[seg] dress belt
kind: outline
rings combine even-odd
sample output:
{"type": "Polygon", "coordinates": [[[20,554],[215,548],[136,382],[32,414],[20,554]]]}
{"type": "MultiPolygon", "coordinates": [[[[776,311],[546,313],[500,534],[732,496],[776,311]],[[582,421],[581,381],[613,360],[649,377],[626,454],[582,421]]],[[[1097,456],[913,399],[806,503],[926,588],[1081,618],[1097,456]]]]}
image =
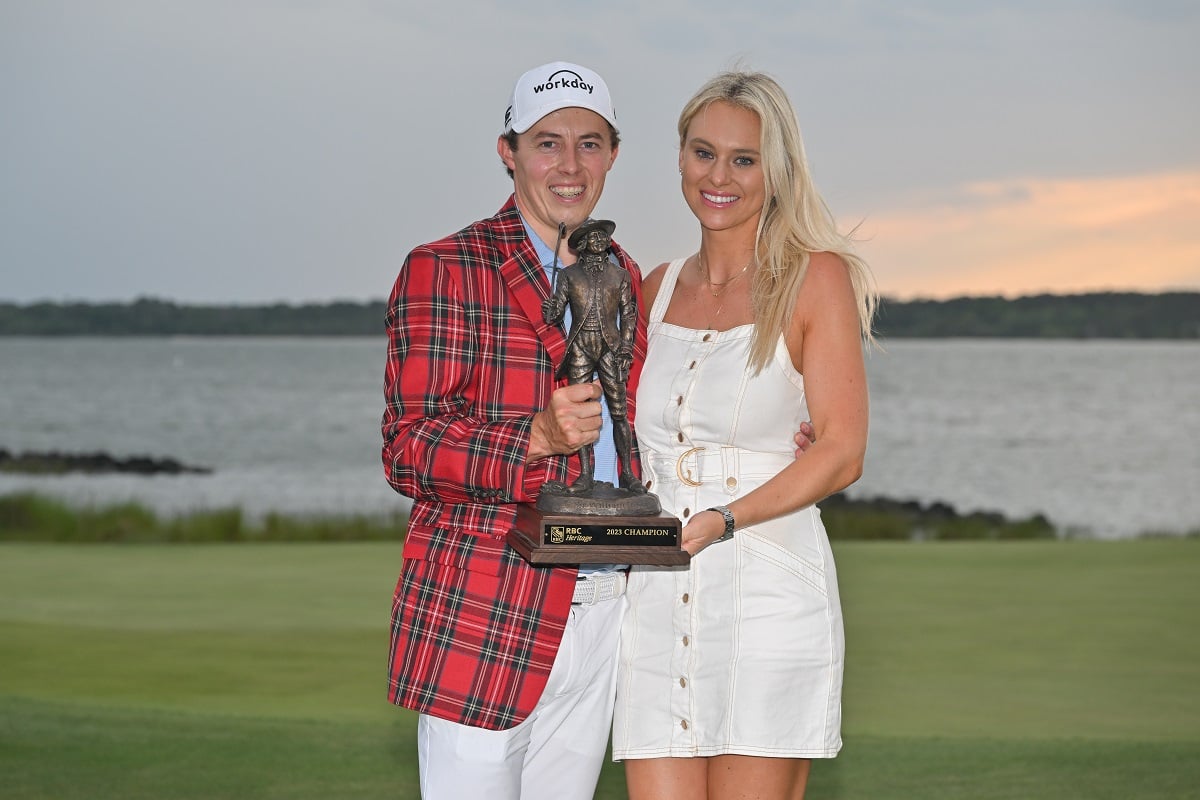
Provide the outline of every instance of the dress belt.
{"type": "Polygon", "coordinates": [[[790,453],[771,453],[746,450],[738,447],[714,445],[690,448],[669,453],[643,451],[643,461],[657,482],[675,482],[694,487],[709,483],[721,483],[727,491],[736,492],[739,479],[752,477],[767,478],[774,476],[793,461],[794,455],[790,453]]]}
{"type": "Polygon", "coordinates": [[[579,576],[576,583],[572,600],[572,604],[581,605],[592,605],[602,601],[613,599],[625,594],[627,583],[626,571],[618,571],[591,573],[579,576]]]}

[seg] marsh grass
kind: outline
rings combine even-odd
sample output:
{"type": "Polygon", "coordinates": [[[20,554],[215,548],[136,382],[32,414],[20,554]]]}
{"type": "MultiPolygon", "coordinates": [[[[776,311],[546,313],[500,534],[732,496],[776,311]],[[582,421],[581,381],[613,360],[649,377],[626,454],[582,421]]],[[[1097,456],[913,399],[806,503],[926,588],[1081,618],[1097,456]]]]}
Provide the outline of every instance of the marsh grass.
{"type": "Polygon", "coordinates": [[[407,524],[407,515],[402,513],[375,515],[293,516],[271,512],[255,520],[237,508],[202,510],[171,516],[160,515],[140,504],[131,502],[101,506],[74,506],[33,492],[23,492],[0,496],[0,542],[129,543],[186,543],[400,541],[407,524]]]}
{"type": "MultiPolygon", "coordinates": [[[[294,516],[274,512],[253,520],[236,508],[201,510],[173,516],[162,516],[137,503],[77,507],[36,493],[27,492],[0,496],[0,541],[53,542],[167,542],[171,543],[295,541],[304,542],[368,541],[392,541],[402,539],[408,521],[405,514],[378,515],[294,516]]],[[[940,504],[924,507],[915,503],[884,500],[849,501],[839,494],[821,503],[823,521],[832,540],[1018,540],[1055,538],[1055,529],[1043,516],[1011,521],[997,514],[980,512],[961,514],[940,504]]]]}

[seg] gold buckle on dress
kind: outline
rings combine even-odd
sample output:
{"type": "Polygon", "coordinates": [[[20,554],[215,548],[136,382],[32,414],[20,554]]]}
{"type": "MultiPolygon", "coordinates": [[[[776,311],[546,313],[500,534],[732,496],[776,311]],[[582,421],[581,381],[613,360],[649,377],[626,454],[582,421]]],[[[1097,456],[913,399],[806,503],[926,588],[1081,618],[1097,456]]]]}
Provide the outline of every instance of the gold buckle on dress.
{"type": "Polygon", "coordinates": [[[702,485],[701,481],[695,480],[692,476],[692,470],[689,468],[685,470],[683,466],[684,460],[698,452],[706,449],[703,447],[694,447],[681,454],[677,460],[675,467],[678,479],[685,485],[695,487],[702,485]]]}

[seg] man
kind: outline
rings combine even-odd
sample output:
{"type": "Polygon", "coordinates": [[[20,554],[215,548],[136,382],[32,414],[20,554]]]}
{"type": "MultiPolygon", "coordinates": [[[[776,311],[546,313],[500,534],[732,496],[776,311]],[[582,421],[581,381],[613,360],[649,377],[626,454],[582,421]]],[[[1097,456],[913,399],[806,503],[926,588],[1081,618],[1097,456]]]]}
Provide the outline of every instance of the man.
{"type": "MultiPolygon", "coordinates": [[[[583,224],[570,236],[569,247],[578,253],[577,262],[556,275],[554,294],[542,304],[545,322],[558,325],[570,307],[573,320],[566,345],[567,355],[555,377],[568,376],[570,384],[590,383],[597,374],[611,416],[613,441],[620,466],[619,486],[636,494],[646,494],[646,489],[636,477],[632,467],[632,430],[626,414],[627,398],[626,384],[633,361],[633,348],[639,316],[633,295],[631,276],[624,270],[610,265],[608,253],[615,224],[607,220],[593,220],[583,224]]],[[[588,492],[593,488],[594,480],[591,444],[580,449],[581,475],[569,488],[571,493],[588,492]]]]}
{"type": "MultiPolygon", "coordinates": [[[[514,181],[514,193],[496,215],[410,252],[392,290],[386,319],[389,337],[382,452],[387,481],[413,502],[392,615],[389,699],[417,712],[421,791],[425,798],[592,798],[611,722],[618,634],[625,604],[623,572],[593,571],[580,580],[574,567],[532,567],[504,543],[520,502],[533,502],[547,480],[569,481],[579,476],[578,460],[566,457],[587,445],[614,462],[610,436],[598,442],[604,410],[596,383],[555,381],[554,371],[568,350],[562,329],[543,320],[542,305],[551,295],[550,265],[574,260],[559,231],[574,231],[590,216],[618,153],[619,138],[608,88],[598,74],[578,65],[556,62],[530,70],[515,85],[496,151],[514,181]]],[[[640,270],[623,250],[613,244],[614,267],[626,275],[636,303],[640,301],[640,270]]],[[[632,401],[645,352],[645,330],[636,325],[627,390],[632,401]]]]}

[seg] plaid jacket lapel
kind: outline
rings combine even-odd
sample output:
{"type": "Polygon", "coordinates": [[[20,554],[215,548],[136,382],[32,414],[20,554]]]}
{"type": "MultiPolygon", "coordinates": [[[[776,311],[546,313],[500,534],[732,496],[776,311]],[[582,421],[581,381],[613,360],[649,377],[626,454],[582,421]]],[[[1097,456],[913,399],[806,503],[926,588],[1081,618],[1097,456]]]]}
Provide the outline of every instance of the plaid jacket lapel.
{"type": "Polygon", "coordinates": [[[538,337],[549,354],[552,363],[561,364],[566,352],[566,339],[561,327],[543,322],[542,302],[550,296],[551,288],[532,242],[526,236],[514,205],[510,215],[508,208],[496,219],[509,257],[500,265],[500,272],[516,304],[524,315],[533,323],[538,337]],[[520,235],[518,240],[509,239],[510,227],[508,216],[514,216],[520,235]]]}

